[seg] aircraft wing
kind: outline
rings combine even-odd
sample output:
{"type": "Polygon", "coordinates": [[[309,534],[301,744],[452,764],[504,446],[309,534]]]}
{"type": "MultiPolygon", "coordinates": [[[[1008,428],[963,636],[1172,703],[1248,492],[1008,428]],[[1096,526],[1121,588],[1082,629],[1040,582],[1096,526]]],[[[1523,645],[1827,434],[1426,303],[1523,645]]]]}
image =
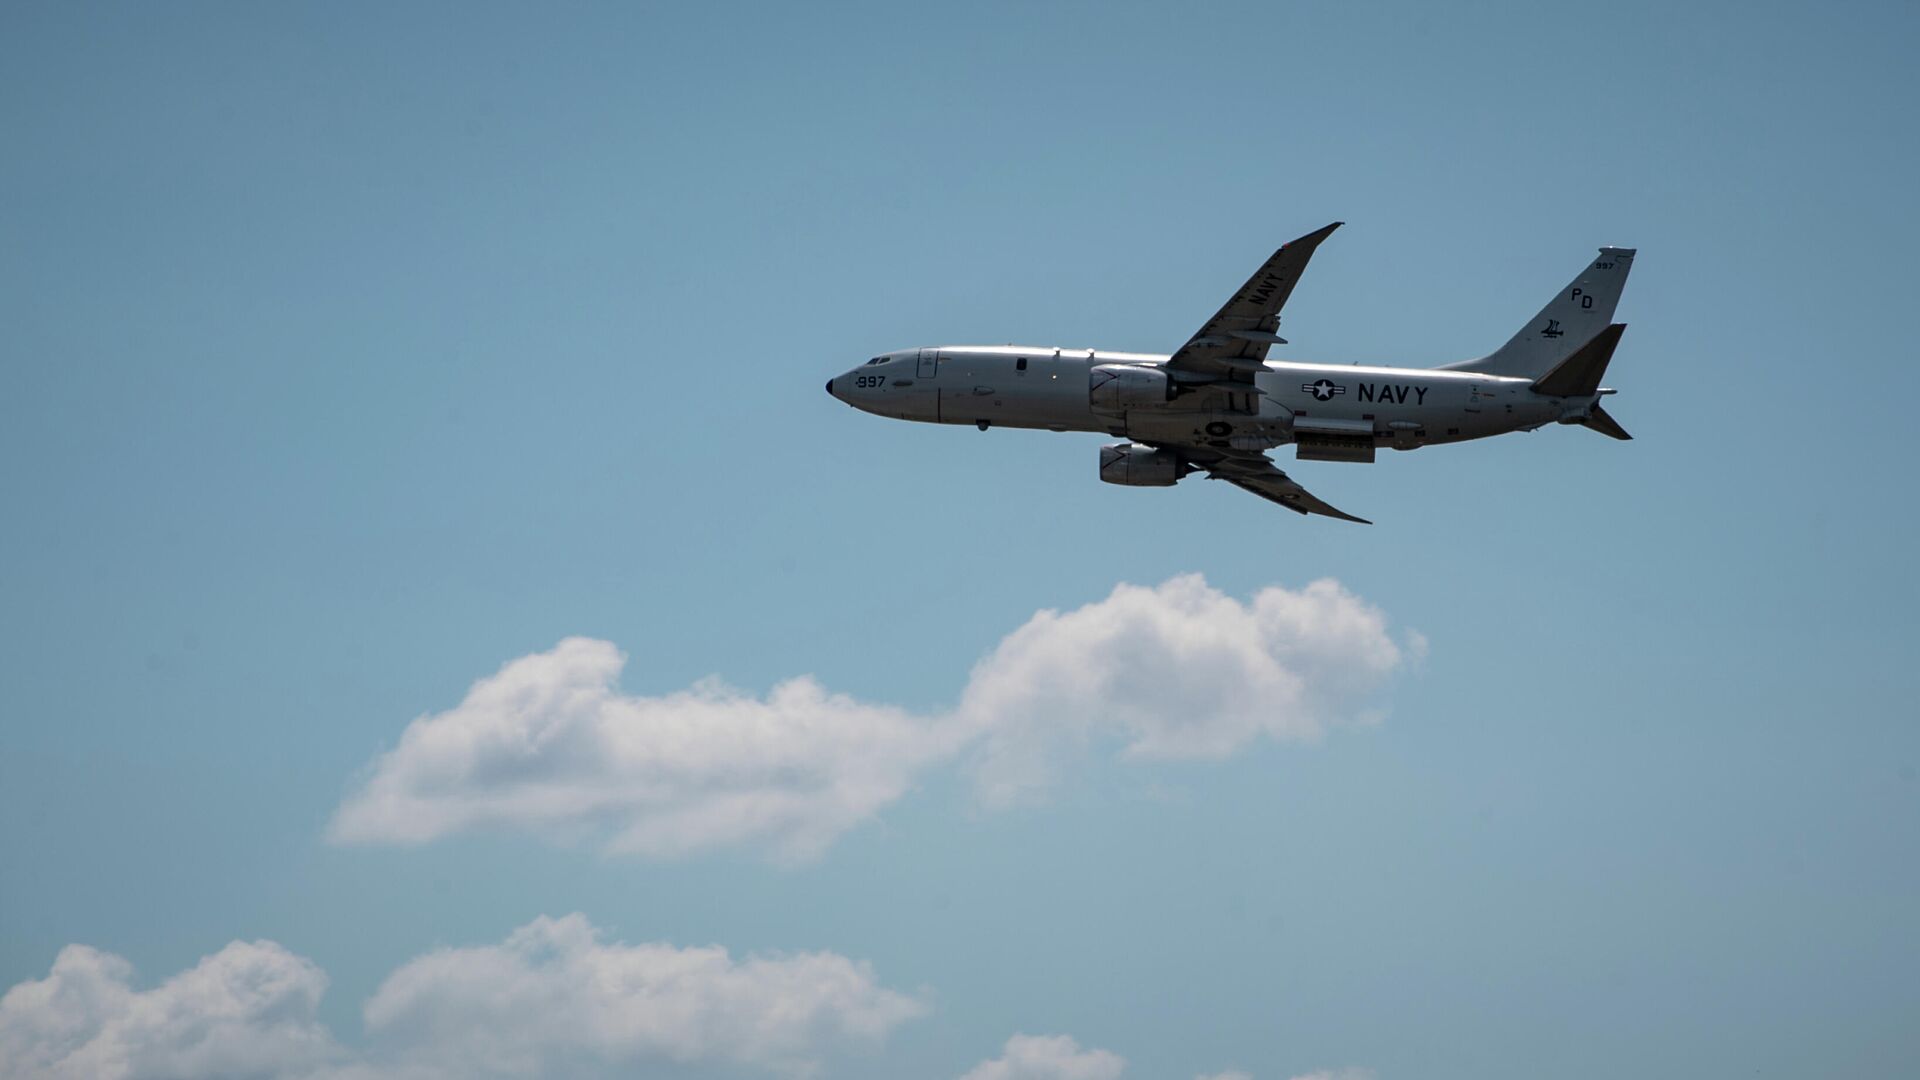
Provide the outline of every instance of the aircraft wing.
{"type": "Polygon", "coordinates": [[[1169,446],[1165,449],[1174,451],[1214,479],[1221,479],[1303,515],[1316,514],[1362,524],[1373,524],[1368,520],[1345,513],[1313,495],[1276,466],[1265,454],[1251,451],[1225,451],[1187,447],[1169,446]]]}
{"type": "Polygon", "coordinates": [[[1281,310],[1318,245],[1343,223],[1336,222],[1281,246],[1241,288],[1166,364],[1168,371],[1250,380],[1251,373],[1260,369],[1271,345],[1286,343],[1276,334],[1281,310]]]}

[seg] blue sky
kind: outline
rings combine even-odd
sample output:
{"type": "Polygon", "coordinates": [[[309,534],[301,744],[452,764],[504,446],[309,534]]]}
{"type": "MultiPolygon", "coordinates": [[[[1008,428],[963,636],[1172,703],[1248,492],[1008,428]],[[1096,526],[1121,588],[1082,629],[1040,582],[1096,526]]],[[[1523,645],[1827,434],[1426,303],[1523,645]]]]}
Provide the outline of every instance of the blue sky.
{"type": "MultiPolygon", "coordinates": [[[[585,916],[605,950],[652,943],[865,962],[846,1008],[760,1057],[543,1042],[549,1072],[945,1077],[997,1059],[1005,1076],[1105,1075],[1184,1078],[1234,1068],[1264,1080],[1348,1067],[1391,1076],[1902,1074],[1917,1067],[1920,788],[1910,439],[1917,17],[1909,5],[1338,6],[524,7],[9,5],[0,15],[0,364],[0,687],[0,988],[44,981],[68,944],[126,958],[145,992],[237,941],[277,943],[233,962],[326,972],[310,1027],[339,1042],[326,1062],[433,1064],[422,1019],[373,1020],[391,974],[442,947],[478,963],[539,917],[585,916]],[[796,676],[909,725],[961,717],[977,664],[1042,609],[1072,611],[1199,573],[1223,619],[1330,578],[1379,633],[1293,638],[1394,660],[1309,702],[1207,702],[1249,735],[1213,761],[1127,752],[1141,736],[1091,704],[1043,790],[1004,808],[981,801],[976,749],[929,751],[870,812],[797,861],[751,839],[658,856],[608,846],[622,820],[455,828],[421,843],[333,843],[328,829],[416,718],[458,709],[475,681],[578,635],[621,650],[620,700],[663,699],[714,675],[755,701],[796,676]],[[1609,404],[1634,443],[1565,428],[1294,474],[1374,527],[1300,519],[1217,484],[1131,491],[1095,481],[1096,437],[903,425],[852,412],[819,392],[824,379],[879,351],[923,344],[1015,342],[1167,352],[1185,339],[1280,241],[1344,219],[1288,305],[1286,358],[1437,364],[1493,349],[1604,243],[1639,247],[1609,404]],[[1077,1042],[1006,1046],[1016,1032],[1077,1042]]],[[[1140,724],[1211,717],[1149,696],[1140,724]]]]}

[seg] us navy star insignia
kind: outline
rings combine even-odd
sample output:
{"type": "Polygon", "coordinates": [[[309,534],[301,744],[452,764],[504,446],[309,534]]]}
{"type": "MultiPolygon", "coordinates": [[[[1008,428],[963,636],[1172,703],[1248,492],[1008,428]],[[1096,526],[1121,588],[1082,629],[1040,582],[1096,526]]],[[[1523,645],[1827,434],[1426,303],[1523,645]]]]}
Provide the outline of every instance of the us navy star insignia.
{"type": "Polygon", "coordinates": [[[1301,390],[1312,393],[1316,400],[1326,401],[1337,395],[1346,393],[1346,388],[1325,378],[1321,378],[1315,382],[1302,384],[1301,390]]]}

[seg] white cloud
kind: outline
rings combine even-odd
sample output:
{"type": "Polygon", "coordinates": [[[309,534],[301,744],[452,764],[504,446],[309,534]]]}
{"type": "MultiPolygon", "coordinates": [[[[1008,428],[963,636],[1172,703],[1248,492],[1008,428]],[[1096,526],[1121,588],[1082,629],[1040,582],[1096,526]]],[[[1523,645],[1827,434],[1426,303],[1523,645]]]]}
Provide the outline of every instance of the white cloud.
{"type": "MultiPolygon", "coordinates": [[[[1008,1040],[1000,1057],[982,1062],[963,1075],[959,1080],[1117,1080],[1125,1073],[1126,1061],[1121,1056],[1102,1049],[1083,1049],[1073,1038],[1063,1035],[1035,1036],[1017,1034],[1008,1040]]],[[[1291,1080],[1375,1080],[1372,1072],[1360,1067],[1316,1071],[1296,1076],[1291,1080]]],[[[1238,1069],[1229,1069],[1215,1073],[1197,1075],[1194,1080],[1253,1080],[1251,1073],[1238,1069]]]]}
{"type": "MultiPolygon", "coordinates": [[[[1351,1068],[1320,1070],[1294,1076],[1291,1080],[1373,1080],[1374,1074],[1365,1068],[1351,1068]]],[[[1241,1070],[1231,1069],[1218,1073],[1199,1076],[1194,1080],[1253,1080],[1251,1074],[1241,1070]]]]}
{"type": "Polygon", "coordinates": [[[1007,1041],[1000,1057],[982,1062],[962,1076],[959,1080],[1118,1080],[1125,1068],[1125,1060],[1117,1054],[1101,1049],[1082,1049],[1073,1038],[1064,1035],[1038,1036],[1016,1034],[1007,1041]]]}
{"type": "Polygon", "coordinates": [[[347,1052],[315,1017],[327,977],[312,963],[270,942],[234,943],[150,991],[133,989],[131,966],[121,958],[79,945],[62,950],[47,979],[18,984],[0,999],[0,1080],[134,1080],[185,1077],[259,1077],[286,1080],[449,1080],[454,1077],[630,1074],[637,1067],[711,1067],[803,1077],[815,1074],[830,1055],[876,1046],[896,1026],[927,1011],[923,1002],[880,986],[869,966],[829,952],[734,958],[724,949],[606,943],[582,915],[530,922],[498,945],[439,950],[406,963],[391,974],[363,1009],[374,1048],[364,1055],[347,1052]]]}
{"type": "Polygon", "coordinates": [[[1367,718],[1353,710],[1403,661],[1403,651],[1388,632],[1385,616],[1328,579],[1295,591],[1269,586],[1244,604],[1211,587],[1198,575],[1184,575],[1154,588],[1119,585],[1107,599],[1067,613],[1041,611],[1008,637],[974,669],[958,713],[986,741],[977,779],[990,802],[1008,801],[1038,786],[1050,771],[1046,761],[1060,744],[1109,735],[1123,740],[1127,756],[1140,759],[1221,758],[1258,739],[1312,740],[1332,725],[1367,718]]]}
{"type": "Polygon", "coordinates": [[[890,707],[869,705],[826,691],[810,678],[790,679],[762,699],[712,680],[661,698],[622,695],[614,684],[627,659],[608,642],[571,637],[550,651],[517,659],[474,685],[457,708],[414,721],[335,816],[329,835],[338,842],[419,843],[468,828],[501,825],[558,831],[585,827],[606,833],[608,849],[660,857],[747,840],[765,843],[787,857],[804,858],[900,796],[927,761],[951,753],[953,733],[890,707]]]}
{"type": "Polygon", "coordinates": [[[468,1073],[492,1069],[514,1075],[562,1075],[588,1065],[661,1061],[682,1064],[709,1062],[753,1067],[789,1075],[810,1075],[828,1050],[877,1045],[896,1025],[926,1012],[920,1001],[879,986],[869,966],[829,952],[735,959],[723,948],[679,948],[662,944],[606,944],[582,915],[557,919],[540,919],[516,931],[501,945],[442,950],[411,961],[391,974],[364,1008],[366,1024],[377,1039],[402,1045],[407,1062],[456,1065],[468,1073]]]}
{"type": "Polygon", "coordinates": [[[271,942],[235,942],[151,990],[133,990],[131,966],[122,958],[78,944],[62,949],[46,979],[19,983],[0,998],[0,1076],[10,1080],[138,1080],[142,1078],[303,1076],[340,1060],[344,1054],[315,1015],[328,980],[318,967],[271,942]]]}
{"type": "Polygon", "coordinates": [[[725,845],[754,844],[786,859],[806,859],[904,794],[926,769],[966,755],[983,801],[1000,804],[1040,790],[1064,752],[1095,741],[1115,739],[1132,759],[1220,758],[1260,739],[1315,739],[1332,725],[1370,720],[1364,702],[1420,643],[1396,644],[1383,615],[1330,580],[1295,591],[1270,586],[1242,604],[1190,574],[1151,588],[1121,585],[1106,599],[1069,612],[1040,611],[977,664],[955,710],[928,718],[830,693],[809,678],[790,679],[762,698],[712,680],[665,696],[634,696],[616,689],[626,658],[610,643],[577,637],[513,662],[475,684],[456,708],[415,720],[337,810],[328,835],[340,843],[420,843],[469,828],[504,827],[598,838],[609,850],[662,858],[725,845]]]}

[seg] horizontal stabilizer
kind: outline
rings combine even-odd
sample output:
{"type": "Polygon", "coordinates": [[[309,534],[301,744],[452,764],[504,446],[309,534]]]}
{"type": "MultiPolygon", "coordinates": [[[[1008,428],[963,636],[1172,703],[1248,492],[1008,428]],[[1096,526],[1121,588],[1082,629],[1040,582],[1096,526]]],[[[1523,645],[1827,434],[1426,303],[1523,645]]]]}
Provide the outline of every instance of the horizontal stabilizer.
{"type": "Polygon", "coordinates": [[[1531,388],[1537,393],[1553,397],[1585,397],[1595,395],[1626,325],[1616,323],[1606,327],[1573,354],[1535,382],[1531,388]]]}
{"type": "Polygon", "coordinates": [[[1633,438],[1613,417],[1597,404],[1591,409],[1591,415],[1580,422],[1585,426],[1611,438],[1625,441],[1633,438]]]}

